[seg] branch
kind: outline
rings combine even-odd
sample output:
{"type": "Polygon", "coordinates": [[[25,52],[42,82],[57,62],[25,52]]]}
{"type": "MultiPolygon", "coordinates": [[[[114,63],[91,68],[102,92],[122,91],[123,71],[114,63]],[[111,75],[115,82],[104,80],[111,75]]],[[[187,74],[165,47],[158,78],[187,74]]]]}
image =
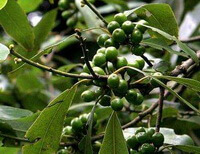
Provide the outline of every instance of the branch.
{"type": "MultiPolygon", "coordinates": [[[[91,75],[80,75],[71,73],[67,73],[53,68],[37,63],[26,58],[20,54],[14,51],[12,47],[10,50],[10,53],[16,57],[21,59],[24,62],[30,65],[46,71],[56,74],[66,77],[80,78],[87,79],[94,79],[92,80],[96,79],[91,75]]],[[[99,78],[107,78],[107,76],[99,76],[99,78]]]]}
{"type": "Polygon", "coordinates": [[[85,43],[86,39],[81,36],[81,33],[79,29],[75,29],[76,34],[77,34],[76,38],[80,41],[80,45],[83,53],[83,58],[90,72],[95,79],[99,78],[98,77],[93,70],[90,64],[88,56],[88,49],[86,47],[85,43]]]}
{"type": "Polygon", "coordinates": [[[158,113],[157,117],[156,128],[156,132],[159,132],[160,130],[160,125],[162,117],[163,106],[164,96],[164,88],[162,87],[160,87],[160,93],[158,105],[159,105],[158,113]]]}
{"type": "Polygon", "coordinates": [[[147,64],[151,67],[153,66],[153,65],[146,56],[143,55],[141,56],[147,64]]]}
{"type": "Polygon", "coordinates": [[[200,36],[196,36],[186,39],[181,40],[181,42],[186,43],[191,43],[197,41],[199,41],[200,40],[200,36]]]}
{"type": "Polygon", "coordinates": [[[108,25],[108,23],[104,18],[96,9],[93,5],[92,5],[86,0],[82,0],[84,4],[88,6],[99,18],[103,21],[106,26],[108,25]]]}

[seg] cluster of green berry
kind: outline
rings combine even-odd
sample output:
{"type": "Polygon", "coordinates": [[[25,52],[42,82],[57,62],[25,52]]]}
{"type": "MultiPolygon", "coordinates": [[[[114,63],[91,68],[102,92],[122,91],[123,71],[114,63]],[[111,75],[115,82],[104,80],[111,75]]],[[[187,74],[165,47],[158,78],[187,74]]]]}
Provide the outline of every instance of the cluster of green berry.
{"type": "Polygon", "coordinates": [[[162,146],[164,142],[164,138],[163,134],[159,132],[155,132],[155,130],[150,128],[151,129],[147,129],[147,131],[142,127],[141,127],[134,133],[136,134],[128,138],[126,142],[131,154],[154,154],[156,150],[157,150],[162,146]]]}
{"type": "MultiPolygon", "coordinates": [[[[143,59],[138,59],[133,62],[128,62],[126,58],[119,56],[119,50],[120,45],[126,47],[126,50],[132,50],[133,53],[137,55],[142,55],[144,52],[144,47],[139,45],[139,44],[143,38],[143,33],[145,32],[146,28],[138,25],[134,26],[133,22],[128,20],[124,13],[119,13],[114,16],[114,20],[109,23],[107,27],[108,31],[112,34],[111,38],[108,34],[102,34],[97,38],[97,42],[100,47],[97,51],[92,60],[89,62],[95,74],[100,75],[109,75],[107,80],[99,80],[89,81],[88,84],[92,84],[100,87],[97,91],[88,90],[83,92],[81,96],[85,102],[93,101],[101,96],[102,90],[107,93],[101,98],[99,103],[103,106],[111,106],[113,110],[118,111],[122,110],[124,98],[131,104],[136,105],[140,105],[143,101],[143,96],[138,89],[132,89],[129,83],[133,79],[132,77],[138,74],[136,70],[129,68],[125,70],[116,73],[115,71],[123,67],[128,66],[141,70],[144,68],[145,63],[143,59]],[[127,44],[132,48],[127,49],[127,44]],[[126,76],[130,76],[127,81],[126,76]]],[[[91,73],[89,69],[86,64],[83,65],[83,72],[79,75],[88,75],[91,73]]]]}
{"type": "MultiPolygon", "coordinates": [[[[83,136],[86,130],[86,124],[89,118],[89,115],[91,114],[86,114],[87,113],[80,115],[81,116],[75,118],[71,120],[71,122],[70,126],[66,126],[63,130],[63,135],[74,136],[83,136]]],[[[97,117],[96,113],[94,113],[93,124],[93,129],[95,129],[95,127],[97,123],[97,117]]],[[[96,131],[92,131],[94,132],[96,131]]]]}

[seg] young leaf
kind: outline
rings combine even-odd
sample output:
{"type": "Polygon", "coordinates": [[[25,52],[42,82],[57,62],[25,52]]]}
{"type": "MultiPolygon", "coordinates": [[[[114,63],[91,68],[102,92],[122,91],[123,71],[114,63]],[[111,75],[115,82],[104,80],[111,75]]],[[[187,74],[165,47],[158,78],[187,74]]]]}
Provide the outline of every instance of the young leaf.
{"type": "Polygon", "coordinates": [[[182,102],[192,109],[198,113],[200,113],[200,111],[197,109],[190,103],[183,98],[173,90],[169,87],[167,86],[162,82],[156,78],[154,77],[152,77],[156,82],[164,88],[167,89],[170,93],[176,97],[182,102]]]}
{"type": "Polygon", "coordinates": [[[0,62],[4,61],[4,59],[5,61],[8,55],[9,55],[10,51],[6,46],[0,43],[0,62]]]}
{"type": "Polygon", "coordinates": [[[164,40],[157,38],[151,38],[149,39],[144,40],[140,43],[142,43],[151,47],[159,50],[163,50],[164,49],[172,54],[176,54],[180,56],[186,57],[188,58],[187,54],[183,52],[179,52],[174,50],[170,47],[168,45],[164,40]]]}
{"type": "Polygon", "coordinates": [[[0,10],[5,6],[8,0],[1,0],[0,3],[0,10]]]}
{"type": "Polygon", "coordinates": [[[17,1],[18,3],[21,7],[26,13],[33,11],[38,8],[38,6],[44,1],[42,0],[27,0],[29,1],[25,0],[19,0],[17,1]]]}
{"type": "Polygon", "coordinates": [[[40,49],[40,46],[46,38],[53,27],[54,25],[57,13],[57,10],[53,10],[49,12],[44,15],[44,16],[38,24],[38,25],[35,26],[33,30],[34,30],[35,38],[35,49],[38,50],[40,49]]]}
{"type": "Polygon", "coordinates": [[[200,92],[200,82],[196,80],[187,78],[174,77],[168,76],[155,76],[158,78],[163,78],[169,80],[171,80],[184,85],[185,86],[194,90],[198,92],[200,92]]]}
{"type": "Polygon", "coordinates": [[[21,153],[21,149],[20,148],[6,147],[0,147],[0,153],[5,154],[17,154],[21,153]]]}
{"type": "MultiPolygon", "coordinates": [[[[135,14],[136,12],[137,16],[145,20],[149,23],[150,26],[157,28],[173,36],[178,37],[178,26],[173,12],[171,8],[168,4],[147,4],[135,9],[128,11],[124,12],[127,16],[134,12],[135,14]]],[[[149,33],[153,36],[161,37],[159,35],[154,33],[149,33]]],[[[169,43],[169,40],[168,41],[169,43]]],[[[172,44],[172,41],[171,42],[172,44]]]]}
{"type": "Polygon", "coordinates": [[[0,23],[5,31],[18,43],[26,49],[28,50],[32,50],[34,46],[34,35],[33,30],[30,25],[26,16],[26,15],[15,0],[9,0],[5,7],[1,10],[0,11],[0,23]]]}
{"type": "Polygon", "coordinates": [[[59,146],[62,130],[65,117],[69,107],[71,104],[75,94],[77,88],[77,84],[72,87],[72,88],[67,90],[62,93],[47,106],[41,113],[37,119],[26,133],[26,137],[32,142],[34,142],[34,143],[27,145],[26,144],[23,148],[23,152],[24,154],[29,153],[37,154],[46,153],[55,153],[59,146]]]}
{"type": "Polygon", "coordinates": [[[102,146],[100,150],[99,154],[128,154],[128,150],[127,147],[126,142],[123,135],[121,125],[116,113],[114,111],[111,116],[107,125],[103,142],[102,146]]]}

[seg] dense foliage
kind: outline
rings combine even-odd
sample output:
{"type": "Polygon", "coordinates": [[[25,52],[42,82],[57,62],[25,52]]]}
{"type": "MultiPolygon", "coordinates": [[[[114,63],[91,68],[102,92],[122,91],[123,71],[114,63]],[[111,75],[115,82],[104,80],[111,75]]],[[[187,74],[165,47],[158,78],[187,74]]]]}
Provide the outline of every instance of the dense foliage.
{"type": "Polygon", "coordinates": [[[105,0],[54,0],[0,0],[0,23],[1,27],[0,48],[0,153],[11,154],[23,153],[38,154],[50,154],[54,153],[63,154],[73,153],[88,154],[96,153],[105,154],[129,154],[178,153],[200,153],[200,130],[200,76],[199,65],[200,53],[199,34],[200,22],[198,18],[200,3],[196,0],[173,1],[157,0],[153,1],[105,0]]]}

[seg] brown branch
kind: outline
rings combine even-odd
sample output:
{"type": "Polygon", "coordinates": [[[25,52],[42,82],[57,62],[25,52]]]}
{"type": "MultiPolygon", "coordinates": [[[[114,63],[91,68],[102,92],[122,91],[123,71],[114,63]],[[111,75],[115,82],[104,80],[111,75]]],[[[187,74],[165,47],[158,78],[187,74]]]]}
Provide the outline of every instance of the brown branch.
{"type": "Polygon", "coordinates": [[[159,107],[158,112],[156,124],[156,132],[159,132],[160,130],[160,125],[162,118],[163,105],[164,97],[164,88],[162,87],[160,87],[160,94],[158,104],[159,107]]]}
{"type": "Polygon", "coordinates": [[[143,58],[143,59],[149,66],[150,67],[154,66],[153,65],[146,56],[142,55],[141,58],[143,58]]]}

